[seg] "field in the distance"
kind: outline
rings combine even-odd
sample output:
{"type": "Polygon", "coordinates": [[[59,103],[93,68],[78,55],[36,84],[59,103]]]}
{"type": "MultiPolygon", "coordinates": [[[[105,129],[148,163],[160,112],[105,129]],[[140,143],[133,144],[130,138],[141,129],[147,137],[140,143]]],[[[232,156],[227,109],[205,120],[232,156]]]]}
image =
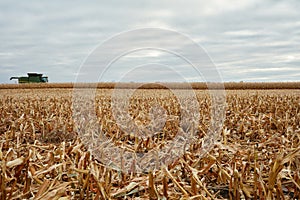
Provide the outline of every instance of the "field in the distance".
{"type": "Polygon", "coordinates": [[[27,89],[50,88],[73,88],[75,84],[76,88],[93,88],[97,87],[99,89],[114,89],[115,87],[122,88],[135,88],[139,87],[141,89],[164,89],[168,88],[175,89],[185,89],[189,88],[198,89],[205,89],[210,88],[208,89],[218,88],[230,90],[251,89],[300,89],[300,82],[236,82],[214,83],[197,82],[185,83],[180,83],[174,82],[166,83],[162,82],[148,83],[129,82],[124,83],[108,82],[102,82],[98,83],[39,83],[35,83],[13,84],[0,84],[0,89],[22,89],[27,88],[27,89]]]}
{"type": "MultiPolygon", "coordinates": [[[[24,89],[19,88],[9,89],[0,89],[0,193],[1,199],[181,199],[300,199],[300,88],[284,89],[254,90],[240,87],[248,90],[226,90],[226,117],[219,141],[215,145],[213,149],[202,159],[196,151],[201,147],[201,138],[209,128],[210,110],[210,103],[209,96],[205,90],[195,90],[200,107],[199,112],[201,116],[198,129],[199,137],[199,142],[191,146],[184,156],[176,160],[164,169],[145,174],[126,174],[114,169],[107,168],[102,162],[87,151],[88,147],[83,145],[74,126],[72,115],[72,89],[67,87],[38,88],[31,85],[24,89]]],[[[149,89],[141,89],[135,92],[131,100],[130,114],[137,124],[146,125],[150,122],[149,112],[152,106],[157,103],[166,110],[168,122],[154,137],[143,140],[121,130],[116,125],[112,116],[110,104],[112,89],[98,89],[96,99],[96,112],[104,134],[116,144],[129,151],[144,152],[163,144],[172,139],[178,130],[180,110],[178,102],[169,90],[149,89]]]]}

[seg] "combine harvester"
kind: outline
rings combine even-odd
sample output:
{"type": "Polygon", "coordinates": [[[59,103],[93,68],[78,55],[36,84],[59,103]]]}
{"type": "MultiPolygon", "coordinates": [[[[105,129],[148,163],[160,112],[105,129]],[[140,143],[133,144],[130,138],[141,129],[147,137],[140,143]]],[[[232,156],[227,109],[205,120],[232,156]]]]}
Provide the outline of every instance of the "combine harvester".
{"type": "Polygon", "coordinates": [[[34,73],[27,73],[28,76],[27,77],[23,76],[25,77],[11,77],[10,80],[14,79],[18,79],[18,83],[44,83],[48,82],[48,77],[44,76],[42,75],[44,74],[34,73]]]}

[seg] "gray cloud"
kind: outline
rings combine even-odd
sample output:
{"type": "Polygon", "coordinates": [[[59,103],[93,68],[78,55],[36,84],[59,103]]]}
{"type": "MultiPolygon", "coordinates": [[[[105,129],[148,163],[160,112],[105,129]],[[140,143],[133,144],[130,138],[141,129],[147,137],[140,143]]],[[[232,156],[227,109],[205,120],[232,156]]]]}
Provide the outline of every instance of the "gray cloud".
{"type": "MultiPolygon", "coordinates": [[[[300,73],[300,2],[296,0],[279,1],[271,0],[261,1],[255,0],[193,1],[175,2],[168,0],[149,2],[134,0],[128,2],[116,1],[103,2],[95,1],[40,1],[35,0],[23,2],[5,0],[0,2],[0,82],[9,83],[9,76],[24,75],[28,72],[33,71],[45,73],[51,82],[74,82],[79,68],[83,62],[96,46],[102,43],[115,34],[131,29],[149,27],[173,29],[190,37],[205,49],[219,70],[225,81],[297,81],[300,73]]],[[[134,57],[134,54],[121,60],[109,72],[105,78],[107,81],[116,80],[122,76],[122,72],[140,64],[156,62],[172,66],[188,80],[195,81],[199,80],[192,68],[169,55],[165,54],[148,58],[141,55],[134,57]]],[[[170,80],[167,71],[155,69],[156,76],[163,80],[170,80]]],[[[104,53],[108,54],[119,46],[115,46],[104,53]]],[[[176,38],[168,38],[176,44],[176,38]]],[[[138,72],[139,77],[148,77],[141,75],[142,71],[138,72]]],[[[159,43],[159,35],[154,37],[159,43]]]]}

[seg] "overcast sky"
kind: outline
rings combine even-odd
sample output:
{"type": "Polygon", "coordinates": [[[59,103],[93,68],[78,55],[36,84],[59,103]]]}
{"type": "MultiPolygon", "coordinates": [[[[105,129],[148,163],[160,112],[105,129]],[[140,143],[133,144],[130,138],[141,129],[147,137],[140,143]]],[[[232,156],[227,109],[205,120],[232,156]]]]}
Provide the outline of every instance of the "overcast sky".
{"type": "MultiPolygon", "coordinates": [[[[48,76],[50,82],[75,82],[80,67],[88,57],[99,45],[118,33],[135,29],[149,27],[173,30],[188,36],[204,48],[215,65],[224,81],[300,81],[300,1],[296,0],[242,0],[178,1],[165,0],[155,1],[143,1],[139,0],[125,1],[68,1],[54,0],[48,1],[34,0],[28,1],[0,0],[0,83],[15,83],[8,79],[12,76],[19,76],[24,75],[28,72],[40,72],[48,76]]],[[[176,77],[182,75],[186,81],[201,81],[200,77],[195,74],[191,66],[169,53],[156,50],[142,50],[126,55],[113,64],[102,80],[107,81],[131,80],[135,81],[177,81],[176,77]]],[[[107,49],[108,54],[115,49],[107,49]]],[[[176,44],[176,38],[170,38],[176,44]]],[[[155,39],[159,41],[159,35],[155,39]]]]}

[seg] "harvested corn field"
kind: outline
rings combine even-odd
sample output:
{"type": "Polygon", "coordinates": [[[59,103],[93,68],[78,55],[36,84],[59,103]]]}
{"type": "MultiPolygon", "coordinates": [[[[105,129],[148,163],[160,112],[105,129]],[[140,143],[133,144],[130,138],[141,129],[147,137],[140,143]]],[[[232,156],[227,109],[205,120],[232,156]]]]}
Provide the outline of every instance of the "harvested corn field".
{"type": "MultiPolygon", "coordinates": [[[[234,90],[226,91],[226,116],[220,136],[210,151],[203,157],[196,151],[201,148],[202,140],[209,128],[210,120],[210,101],[209,96],[205,90],[195,90],[199,106],[200,120],[197,129],[198,141],[194,142],[182,156],[159,170],[150,171],[146,173],[126,173],[113,167],[109,167],[99,158],[98,154],[91,153],[83,138],[78,135],[78,128],[74,122],[72,103],[72,89],[57,88],[23,89],[0,89],[0,112],[1,117],[0,128],[0,154],[1,162],[0,191],[1,199],[277,199],[300,199],[300,90],[234,90]]],[[[147,138],[138,138],[117,126],[111,110],[111,101],[112,89],[97,89],[95,111],[101,128],[101,132],[117,146],[122,147],[124,151],[137,152],[147,152],[154,148],[161,147],[167,142],[172,140],[178,131],[180,120],[180,106],[178,101],[169,90],[138,89],[130,99],[130,115],[138,125],[151,126],[154,130],[155,126],[150,124],[151,118],[151,106],[158,104],[165,109],[166,123],[158,126],[161,130],[155,130],[155,135],[147,138]]]]}

